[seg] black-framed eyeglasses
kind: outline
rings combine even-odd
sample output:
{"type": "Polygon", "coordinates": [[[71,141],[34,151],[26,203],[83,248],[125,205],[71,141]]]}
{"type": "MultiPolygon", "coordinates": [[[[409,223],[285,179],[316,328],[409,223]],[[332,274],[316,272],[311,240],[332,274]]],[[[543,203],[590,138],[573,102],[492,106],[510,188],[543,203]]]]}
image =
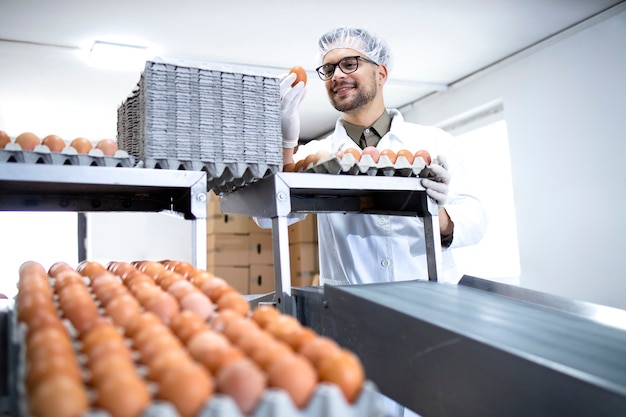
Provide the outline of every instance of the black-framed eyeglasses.
{"type": "Polygon", "coordinates": [[[328,63],[320,66],[316,70],[319,76],[322,81],[326,81],[332,78],[334,74],[337,66],[345,74],[353,73],[358,69],[358,65],[359,59],[370,63],[378,66],[379,64],[367,58],[359,56],[352,56],[348,57],[345,57],[335,64],[328,63]]]}

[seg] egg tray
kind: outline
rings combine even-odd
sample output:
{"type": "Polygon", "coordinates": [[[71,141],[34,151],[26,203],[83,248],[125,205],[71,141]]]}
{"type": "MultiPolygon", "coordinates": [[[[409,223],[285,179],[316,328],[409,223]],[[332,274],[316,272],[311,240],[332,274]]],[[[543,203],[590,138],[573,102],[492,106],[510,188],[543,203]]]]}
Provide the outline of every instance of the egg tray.
{"type": "Polygon", "coordinates": [[[381,155],[376,163],[371,156],[367,154],[361,156],[359,161],[351,153],[346,153],[341,158],[334,156],[321,160],[316,163],[309,163],[306,167],[302,167],[300,172],[335,174],[354,175],[389,176],[414,177],[428,178],[434,176],[434,174],[422,157],[418,157],[411,163],[403,156],[397,157],[395,164],[387,155],[381,155]]]}
{"type": "Polygon", "coordinates": [[[128,153],[122,150],[118,150],[114,156],[106,156],[98,149],[91,149],[88,154],[78,154],[74,148],[68,146],[60,152],[51,152],[49,148],[45,145],[38,145],[31,151],[22,150],[18,144],[8,143],[4,149],[0,149],[0,163],[18,163],[35,164],[58,165],[87,166],[110,167],[133,167],[135,163],[134,157],[128,155],[128,153]]]}
{"type": "MultiPolygon", "coordinates": [[[[366,380],[359,396],[354,403],[348,403],[337,385],[319,382],[309,402],[303,410],[296,407],[287,393],[279,389],[267,388],[252,414],[244,415],[231,397],[216,392],[202,408],[196,417],[355,417],[384,417],[385,413],[381,395],[373,381],[366,380]]],[[[9,415],[16,417],[30,417],[24,381],[26,367],[25,348],[26,325],[17,321],[17,308],[10,310],[9,327],[10,344],[8,351],[8,380],[15,383],[9,383],[9,415]]],[[[175,407],[170,403],[156,398],[139,417],[180,417],[175,407]]],[[[95,407],[80,417],[113,417],[106,411],[95,407]]],[[[75,328],[65,320],[66,325],[75,341],[75,328]]],[[[145,369],[140,364],[136,367],[140,375],[145,375],[145,369]]],[[[82,359],[79,354],[79,364],[82,359]]]]}
{"type": "Polygon", "coordinates": [[[247,185],[257,181],[279,171],[281,164],[252,163],[230,162],[204,162],[196,160],[182,160],[171,158],[149,158],[138,162],[137,167],[142,168],[184,170],[205,171],[207,174],[207,188],[219,195],[247,185]]]}
{"type": "Polygon", "coordinates": [[[282,165],[282,137],[280,125],[280,89],[278,77],[248,70],[236,70],[222,64],[201,63],[158,58],[147,62],[136,87],[118,109],[118,142],[120,147],[132,155],[146,167],[205,170],[208,174],[209,187],[218,192],[228,191],[264,177],[268,173],[278,171],[282,165]],[[238,163],[251,165],[248,169],[240,169],[238,163]],[[221,167],[225,161],[228,167],[221,167]]]}

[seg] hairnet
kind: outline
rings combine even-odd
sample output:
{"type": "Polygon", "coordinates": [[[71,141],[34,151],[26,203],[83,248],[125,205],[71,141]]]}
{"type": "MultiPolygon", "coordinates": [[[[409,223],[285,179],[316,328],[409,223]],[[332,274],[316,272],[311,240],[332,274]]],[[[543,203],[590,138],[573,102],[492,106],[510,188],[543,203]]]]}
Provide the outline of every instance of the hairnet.
{"type": "Polygon", "coordinates": [[[364,29],[348,27],[340,27],[326,33],[319,38],[318,45],[321,60],[330,51],[334,49],[343,48],[353,49],[365,55],[365,56],[379,64],[390,65],[390,51],[385,41],[381,38],[371,33],[364,29]]]}

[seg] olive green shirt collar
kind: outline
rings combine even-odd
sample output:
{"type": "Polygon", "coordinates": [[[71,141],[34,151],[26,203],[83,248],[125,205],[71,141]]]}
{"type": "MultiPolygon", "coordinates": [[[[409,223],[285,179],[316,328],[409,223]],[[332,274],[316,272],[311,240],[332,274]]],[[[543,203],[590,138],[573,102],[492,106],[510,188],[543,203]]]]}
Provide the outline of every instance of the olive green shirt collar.
{"type": "Polygon", "coordinates": [[[344,126],[349,137],[358,145],[362,148],[366,146],[376,146],[379,140],[390,130],[391,122],[391,118],[386,110],[385,110],[379,118],[370,126],[360,126],[344,121],[343,122],[344,126]]]}

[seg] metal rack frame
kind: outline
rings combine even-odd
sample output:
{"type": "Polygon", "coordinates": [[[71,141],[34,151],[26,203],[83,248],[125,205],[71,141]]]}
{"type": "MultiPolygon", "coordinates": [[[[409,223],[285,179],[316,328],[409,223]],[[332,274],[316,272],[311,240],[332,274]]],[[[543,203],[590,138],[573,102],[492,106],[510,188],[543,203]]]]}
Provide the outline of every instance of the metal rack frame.
{"type": "Polygon", "coordinates": [[[293,315],[294,308],[291,291],[288,231],[289,222],[293,213],[336,212],[357,212],[367,214],[380,213],[396,215],[423,217],[429,280],[437,281],[441,268],[441,244],[439,236],[438,207],[427,195],[419,180],[414,177],[355,175],[344,175],[280,172],[250,184],[245,187],[222,195],[220,199],[222,213],[272,219],[272,230],[276,291],[275,303],[282,312],[293,315]]]}
{"type": "Polygon", "coordinates": [[[165,170],[112,167],[72,166],[16,163],[0,164],[0,211],[49,211],[100,212],[104,211],[135,212],[173,212],[182,214],[185,219],[192,221],[192,263],[198,267],[206,268],[207,173],[199,171],[165,170]]]}

